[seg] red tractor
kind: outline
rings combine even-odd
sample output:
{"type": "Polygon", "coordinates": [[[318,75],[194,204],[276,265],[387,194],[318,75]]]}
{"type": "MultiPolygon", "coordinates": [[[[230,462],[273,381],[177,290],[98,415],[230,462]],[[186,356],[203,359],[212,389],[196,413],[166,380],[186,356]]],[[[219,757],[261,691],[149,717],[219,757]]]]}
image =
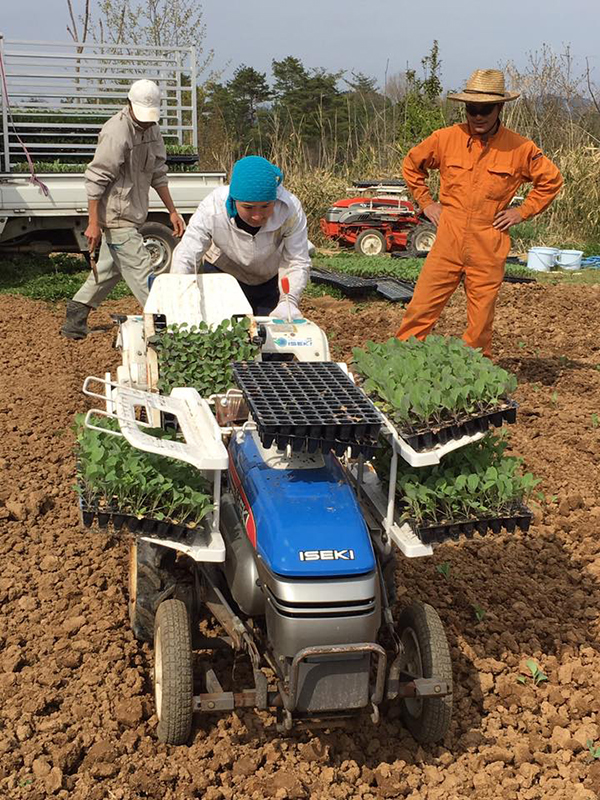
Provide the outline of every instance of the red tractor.
{"type": "Polygon", "coordinates": [[[408,254],[416,256],[429,252],[435,240],[436,227],[419,214],[409,197],[407,188],[403,181],[390,181],[376,182],[354,182],[351,191],[362,194],[337,201],[328,210],[320,222],[321,229],[326,236],[344,246],[353,246],[358,253],[368,256],[403,250],[408,254]]]}

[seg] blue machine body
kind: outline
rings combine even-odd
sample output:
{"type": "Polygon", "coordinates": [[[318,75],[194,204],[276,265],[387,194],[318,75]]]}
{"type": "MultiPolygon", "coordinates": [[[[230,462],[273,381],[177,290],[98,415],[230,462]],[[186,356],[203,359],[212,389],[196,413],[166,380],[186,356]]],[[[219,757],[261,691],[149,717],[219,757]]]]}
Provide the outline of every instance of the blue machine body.
{"type": "Polygon", "coordinates": [[[233,437],[229,448],[231,484],[243,508],[244,521],[249,538],[268,567],[275,574],[291,577],[330,577],[353,576],[370,572],[376,567],[371,540],[358,502],[337,458],[331,454],[325,455],[323,467],[303,469],[273,469],[266,464],[253,437],[248,435],[240,444],[233,437]]]}

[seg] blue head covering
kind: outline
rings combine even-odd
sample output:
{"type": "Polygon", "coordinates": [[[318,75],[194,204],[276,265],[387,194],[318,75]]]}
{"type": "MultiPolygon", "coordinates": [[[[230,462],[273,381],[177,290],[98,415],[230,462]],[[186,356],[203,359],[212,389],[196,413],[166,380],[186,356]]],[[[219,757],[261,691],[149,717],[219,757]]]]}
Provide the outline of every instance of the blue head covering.
{"type": "Polygon", "coordinates": [[[236,213],[235,201],[250,202],[272,202],[276,200],[277,188],[283,181],[283,174],[279,168],[261,156],[247,156],[237,161],[233,167],[226,206],[229,217],[234,217],[236,213]]]}

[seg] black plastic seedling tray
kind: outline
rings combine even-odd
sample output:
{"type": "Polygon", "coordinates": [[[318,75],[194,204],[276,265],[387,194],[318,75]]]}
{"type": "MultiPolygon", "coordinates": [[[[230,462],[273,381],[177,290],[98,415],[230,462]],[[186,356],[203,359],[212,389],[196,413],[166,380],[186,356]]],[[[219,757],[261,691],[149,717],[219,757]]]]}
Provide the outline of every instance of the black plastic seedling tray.
{"type": "Polygon", "coordinates": [[[126,528],[133,533],[177,539],[184,537],[193,530],[186,526],[145,517],[141,518],[123,513],[117,509],[105,507],[101,508],[90,506],[80,501],[80,513],[82,524],[87,528],[93,527],[95,523],[100,528],[106,528],[110,525],[116,531],[126,528]]]}
{"type": "Polygon", "coordinates": [[[264,447],[276,445],[279,450],[290,445],[295,452],[327,452],[331,450],[340,455],[349,447],[357,454],[372,454],[377,445],[377,439],[383,423],[383,417],[373,404],[337,364],[329,362],[237,362],[233,364],[233,378],[241,390],[257,425],[259,436],[264,447]]]}
{"type": "Polygon", "coordinates": [[[505,274],[503,280],[504,282],[513,283],[537,283],[536,279],[532,277],[505,274]]]}
{"type": "Polygon", "coordinates": [[[395,278],[380,277],[376,278],[367,278],[337,273],[331,271],[313,268],[311,272],[311,280],[317,284],[322,283],[327,284],[339,289],[348,296],[357,296],[369,292],[376,292],[382,295],[385,299],[395,302],[408,302],[412,299],[414,287],[413,283],[395,278]]]}
{"type": "Polygon", "coordinates": [[[363,294],[367,292],[376,290],[376,283],[373,279],[337,273],[327,270],[312,268],[310,274],[310,280],[317,284],[327,284],[339,289],[345,294],[349,296],[355,296],[363,294]]]}
{"type": "Polygon", "coordinates": [[[506,516],[476,519],[446,524],[418,525],[413,521],[412,525],[416,534],[424,544],[438,544],[452,540],[456,540],[463,536],[471,538],[476,532],[483,536],[490,532],[498,535],[503,529],[512,534],[518,527],[524,534],[529,530],[532,519],[532,512],[523,505],[506,516]]]}
{"type": "Polygon", "coordinates": [[[407,303],[412,299],[414,291],[414,284],[410,282],[401,280],[396,278],[376,278],[377,292],[387,299],[393,302],[402,302],[407,303]]]}
{"type": "Polygon", "coordinates": [[[467,435],[471,436],[477,433],[486,432],[490,427],[500,427],[505,423],[512,424],[516,422],[517,405],[516,401],[510,401],[505,407],[494,409],[486,413],[470,417],[459,423],[446,425],[434,430],[432,429],[411,434],[400,430],[399,434],[409,446],[418,452],[429,450],[438,445],[443,445],[453,440],[457,440],[467,435]]]}

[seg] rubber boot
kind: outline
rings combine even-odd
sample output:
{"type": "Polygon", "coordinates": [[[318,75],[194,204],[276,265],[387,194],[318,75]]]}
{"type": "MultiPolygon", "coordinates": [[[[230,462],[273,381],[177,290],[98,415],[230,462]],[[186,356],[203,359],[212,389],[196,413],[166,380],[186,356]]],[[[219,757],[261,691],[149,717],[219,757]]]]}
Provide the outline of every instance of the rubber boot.
{"type": "Polygon", "coordinates": [[[60,331],[62,335],[68,338],[78,340],[86,338],[89,332],[87,325],[88,316],[91,310],[91,307],[82,303],[70,299],[67,304],[65,321],[60,331]]]}

